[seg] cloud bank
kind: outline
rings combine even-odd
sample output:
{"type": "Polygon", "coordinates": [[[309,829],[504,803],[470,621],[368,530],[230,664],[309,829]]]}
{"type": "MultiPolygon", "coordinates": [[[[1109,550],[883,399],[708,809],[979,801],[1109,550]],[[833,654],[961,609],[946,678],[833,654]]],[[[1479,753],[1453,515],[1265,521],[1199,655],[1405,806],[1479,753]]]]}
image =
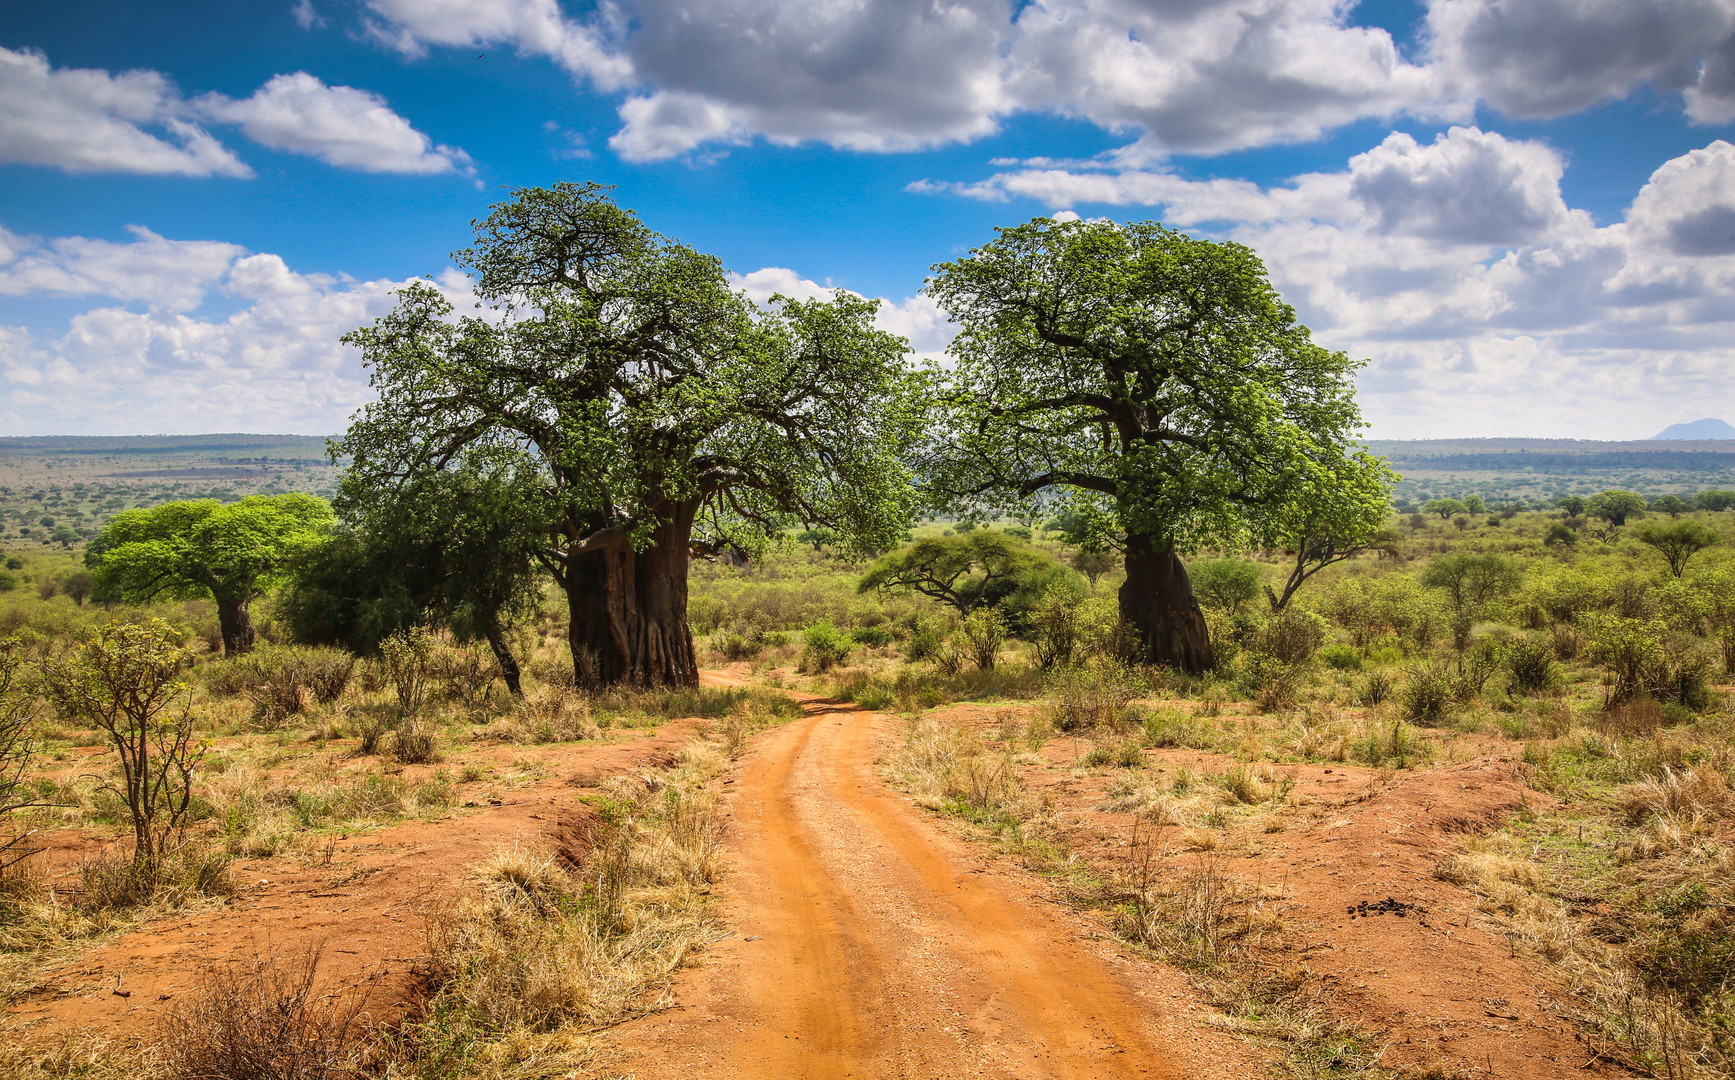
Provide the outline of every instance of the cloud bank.
{"type": "Polygon", "coordinates": [[[54,69],[40,52],[0,49],[0,164],[29,164],[57,168],[70,173],[126,173],[156,175],[251,177],[254,171],[206,129],[206,125],[233,125],[256,144],[316,158],[336,167],[368,172],[409,174],[472,173],[469,156],[460,149],[436,145],[377,95],[353,87],[331,86],[304,72],[275,76],[250,97],[238,100],[211,93],[189,101],[164,75],[147,70],[114,74],[96,69],[54,69]]]}
{"type": "Polygon", "coordinates": [[[367,33],[410,56],[434,47],[502,46],[552,61],[601,92],[624,92],[612,148],[627,161],[655,161],[760,138],[780,146],[812,141],[852,150],[908,150],[979,138],[1019,112],[1078,118],[1134,138],[1122,151],[1123,165],[1311,139],[1351,121],[1407,115],[1467,123],[1479,102],[1519,118],[1559,116],[1647,88],[1679,99],[1693,122],[1721,124],[1735,117],[1735,0],[1427,0],[1419,41],[1406,53],[1387,31],[1353,24],[1354,5],[1337,0],[1032,0],[890,0],[845,4],[790,0],[604,0],[584,16],[568,14],[556,0],[367,0],[367,33]]]}
{"type": "Polygon", "coordinates": [[[1565,202],[1559,187],[1565,164],[1552,148],[1460,125],[1426,145],[1397,132],[1335,172],[1305,174],[1268,189],[1243,181],[1193,181],[1168,172],[1051,166],[1011,170],[972,184],[923,183],[917,189],[987,200],[1033,199],[1057,212],[1083,202],[1147,207],[1171,226],[1250,245],[1266,260],[1274,281],[1323,343],[1372,360],[1362,377],[1363,404],[1378,436],[1393,437],[1543,433],[1589,437],[1637,437],[1679,417],[1683,401],[1727,399],[1735,348],[1735,146],[1720,140],[1661,165],[1616,223],[1603,227],[1565,202]]]}

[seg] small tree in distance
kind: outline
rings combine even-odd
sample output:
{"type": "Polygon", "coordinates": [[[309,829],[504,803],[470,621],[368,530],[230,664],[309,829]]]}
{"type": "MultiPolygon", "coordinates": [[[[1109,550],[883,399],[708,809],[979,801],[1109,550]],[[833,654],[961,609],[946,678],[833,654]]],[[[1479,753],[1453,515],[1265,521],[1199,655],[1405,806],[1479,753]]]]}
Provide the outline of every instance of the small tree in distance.
{"type": "Polygon", "coordinates": [[[85,561],[95,577],[91,595],[98,599],[143,603],[159,596],[186,598],[210,597],[216,602],[225,655],[233,657],[251,650],[256,637],[249,610],[250,602],[282,581],[294,556],[327,534],[335,519],[330,504],[310,494],[293,493],[270,496],[252,496],[227,505],[211,500],[166,503],[151,509],[130,510],[117,515],[86,549],[85,561]]]}
{"type": "Polygon", "coordinates": [[[1611,526],[1618,527],[1624,526],[1630,518],[1643,517],[1647,509],[1646,500],[1637,493],[1621,490],[1608,490],[1593,496],[1586,504],[1586,511],[1592,516],[1607,521],[1611,526]]]}
{"type": "Polygon", "coordinates": [[[1674,577],[1681,578],[1688,562],[1693,555],[1719,541],[1720,533],[1701,522],[1687,521],[1647,522],[1636,527],[1631,536],[1658,551],[1665,558],[1674,577]]]}
{"type": "Polygon", "coordinates": [[[1469,512],[1464,502],[1454,498],[1442,498],[1429,501],[1422,506],[1423,512],[1435,514],[1443,520],[1447,520],[1455,514],[1463,514],[1469,512]]]}
{"type": "Polygon", "coordinates": [[[1674,494],[1665,494],[1652,499],[1649,504],[1649,511],[1666,514],[1673,518],[1677,518],[1683,513],[1690,512],[1694,508],[1687,502],[1674,494]]]}

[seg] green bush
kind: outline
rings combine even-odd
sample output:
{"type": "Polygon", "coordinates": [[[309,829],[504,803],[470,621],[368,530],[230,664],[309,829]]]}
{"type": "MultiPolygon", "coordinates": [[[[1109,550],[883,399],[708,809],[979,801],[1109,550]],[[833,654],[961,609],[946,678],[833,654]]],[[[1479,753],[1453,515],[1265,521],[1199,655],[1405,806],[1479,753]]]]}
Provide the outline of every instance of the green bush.
{"type": "Polygon", "coordinates": [[[1559,670],[1553,656],[1553,648],[1550,642],[1527,636],[1514,638],[1508,643],[1505,654],[1505,665],[1511,677],[1511,687],[1514,692],[1532,694],[1547,690],[1559,680],[1559,670]]]}
{"type": "Polygon", "coordinates": [[[804,628],[803,635],[805,646],[803,657],[803,668],[810,673],[823,673],[842,663],[853,647],[853,643],[848,636],[837,629],[829,619],[822,619],[804,628]]]}
{"type": "Polygon", "coordinates": [[[1398,688],[1398,699],[1406,719],[1414,724],[1437,725],[1445,720],[1454,697],[1454,681],[1448,670],[1432,665],[1413,667],[1398,688]]]}
{"type": "Polygon", "coordinates": [[[882,626],[866,626],[857,628],[850,634],[855,643],[870,648],[882,648],[890,644],[893,640],[893,634],[882,626]]]}
{"type": "Polygon", "coordinates": [[[1363,658],[1354,647],[1346,644],[1334,644],[1321,649],[1318,656],[1328,667],[1340,671],[1359,671],[1363,665],[1363,658]]]}

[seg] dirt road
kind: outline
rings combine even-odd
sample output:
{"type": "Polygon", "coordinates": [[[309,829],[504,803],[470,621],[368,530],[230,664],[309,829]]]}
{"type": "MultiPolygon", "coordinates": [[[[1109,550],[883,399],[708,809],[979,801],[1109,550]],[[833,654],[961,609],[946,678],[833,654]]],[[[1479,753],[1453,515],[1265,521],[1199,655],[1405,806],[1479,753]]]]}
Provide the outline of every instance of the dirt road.
{"type": "Polygon", "coordinates": [[[896,737],[896,721],[874,714],[810,703],[810,716],[765,735],[730,786],[733,858],[725,916],[738,936],[713,948],[676,988],[683,1008],[648,1018],[618,1031],[626,1069],[637,1077],[924,1078],[963,1076],[1036,1078],[1245,1076],[1255,1050],[1190,1024],[1200,1007],[1175,974],[1128,959],[1031,893],[1017,876],[992,871],[873,775],[873,757],[896,737]]]}

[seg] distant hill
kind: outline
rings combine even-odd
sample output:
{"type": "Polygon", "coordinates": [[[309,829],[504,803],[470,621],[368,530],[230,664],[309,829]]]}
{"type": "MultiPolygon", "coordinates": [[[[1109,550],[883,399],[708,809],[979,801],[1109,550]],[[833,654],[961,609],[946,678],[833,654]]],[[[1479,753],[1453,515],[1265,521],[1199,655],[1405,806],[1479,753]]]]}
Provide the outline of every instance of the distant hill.
{"type": "Polygon", "coordinates": [[[1664,440],[1735,440],[1735,427],[1720,419],[1707,418],[1691,422],[1672,425],[1647,441],[1664,440]]]}

